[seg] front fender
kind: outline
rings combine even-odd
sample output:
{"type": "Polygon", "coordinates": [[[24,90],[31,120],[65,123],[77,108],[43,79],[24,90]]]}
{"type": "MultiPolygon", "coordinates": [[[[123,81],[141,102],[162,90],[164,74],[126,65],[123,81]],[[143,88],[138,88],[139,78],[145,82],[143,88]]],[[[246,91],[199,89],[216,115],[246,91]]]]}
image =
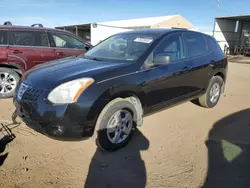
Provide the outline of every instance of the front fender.
{"type": "MultiPolygon", "coordinates": [[[[98,95],[98,96],[94,97],[94,102],[90,110],[89,111],[87,118],[89,120],[96,121],[103,108],[111,101],[116,98],[125,98],[129,100],[135,105],[136,110],[135,121],[139,127],[142,123],[143,109],[144,107],[145,95],[141,89],[136,85],[117,85],[115,86],[110,87],[103,92],[98,95]]],[[[88,92],[97,94],[96,93],[100,92],[100,88],[106,88],[105,86],[99,86],[96,88],[99,88],[94,91],[94,87],[93,90],[88,92]]]]}

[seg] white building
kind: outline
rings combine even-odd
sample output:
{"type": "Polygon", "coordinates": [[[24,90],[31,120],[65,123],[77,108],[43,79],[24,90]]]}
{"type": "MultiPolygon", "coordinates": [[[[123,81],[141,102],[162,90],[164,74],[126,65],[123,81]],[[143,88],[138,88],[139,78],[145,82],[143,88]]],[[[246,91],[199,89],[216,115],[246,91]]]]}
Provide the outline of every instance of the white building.
{"type": "Polygon", "coordinates": [[[64,26],[56,27],[58,29],[62,29],[70,31],[74,33],[79,36],[88,40],[94,45],[95,45],[101,41],[114,34],[121,32],[138,29],[155,28],[181,28],[193,30],[197,30],[197,28],[191,24],[191,23],[181,16],[179,15],[171,15],[173,16],[168,16],[154,17],[135,19],[115,21],[95,23],[88,24],[84,24],[68,26],[64,26]]]}

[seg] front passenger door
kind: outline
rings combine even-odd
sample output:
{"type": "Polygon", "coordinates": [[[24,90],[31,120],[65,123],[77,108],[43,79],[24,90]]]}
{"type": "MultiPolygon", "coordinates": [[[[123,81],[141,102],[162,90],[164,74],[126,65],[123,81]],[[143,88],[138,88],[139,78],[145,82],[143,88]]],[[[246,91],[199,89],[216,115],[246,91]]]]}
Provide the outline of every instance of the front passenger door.
{"type": "Polygon", "coordinates": [[[167,104],[174,103],[179,100],[183,99],[189,94],[190,90],[190,82],[192,82],[189,77],[189,71],[191,64],[185,60],[185,54],[182,36],[182,33],[173,34],[168,36],[161,41],[153,51],[150,58],[153,59],[158,54],[171,56],[171,64],[156,67],[152,67],[145,71],[147,79],[143,87],[147,97],[147,102],[148,108],[152,108],[160,106],[167,104]]]}
{"type": "Polygon", "coordinates": [[[59,33],[59,32],[57,33],[52,33],[52,39],[54,43],[55,47],[55,52],[57,59],[58,59],[70,56],[80,55],[86,53],[88,46],[83,42],[79,40],[71,35],[63,33],[59,33]]]}

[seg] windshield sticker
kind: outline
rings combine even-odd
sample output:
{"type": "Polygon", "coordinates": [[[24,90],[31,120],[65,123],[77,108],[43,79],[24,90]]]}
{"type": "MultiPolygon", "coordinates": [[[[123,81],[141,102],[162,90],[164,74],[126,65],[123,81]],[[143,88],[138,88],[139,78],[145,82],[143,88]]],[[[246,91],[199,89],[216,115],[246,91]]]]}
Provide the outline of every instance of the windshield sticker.
{"type": "Polygon", "coordinates": [[[152,41],[152,39],[148,38],[137,38],[133,41],[136,42],[147,43],[151,43],[152,41]]]}

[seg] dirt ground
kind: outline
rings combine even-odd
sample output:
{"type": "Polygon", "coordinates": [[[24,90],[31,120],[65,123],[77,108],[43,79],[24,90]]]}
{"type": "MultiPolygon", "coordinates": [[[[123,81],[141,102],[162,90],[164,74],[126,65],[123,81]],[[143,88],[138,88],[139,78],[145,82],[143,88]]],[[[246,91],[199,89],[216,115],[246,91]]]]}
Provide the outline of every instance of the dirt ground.
{"type": "MultiPolygon", "coordinates": [[[[250,65],[230,63],[226,90],[217,106],[213,109],[205,109],[188,102],[145,118],[143,126],[135,134],[128,146],[114,153],[105,153],[97,150],[93,139],[80,142],[63,142],[52,140],[29,129],[23,123],[17,127],[9,126],[17,137],[8,144],[0,156],[5,159],[0,162],[0,188],[41,188],[45,187],[52,188],[72,188],[89,187],[98,188],[113,187],[117,188],[124,187],[135,188],[146,187],[152,188],[165,187],[186,188],[207,187],[238,187],[250,187],[250,117],[250,65]]],[[[0,121],[7,124],[14,109],[11,100],[0,100],[0,121]]]]}
{"type": "Polygon", "coordinates": [[[250,64],[250,57],[249,56],[237,55],[228,55],[228,58],[230,61],[231,62],[245,64],[250,64]]]}

